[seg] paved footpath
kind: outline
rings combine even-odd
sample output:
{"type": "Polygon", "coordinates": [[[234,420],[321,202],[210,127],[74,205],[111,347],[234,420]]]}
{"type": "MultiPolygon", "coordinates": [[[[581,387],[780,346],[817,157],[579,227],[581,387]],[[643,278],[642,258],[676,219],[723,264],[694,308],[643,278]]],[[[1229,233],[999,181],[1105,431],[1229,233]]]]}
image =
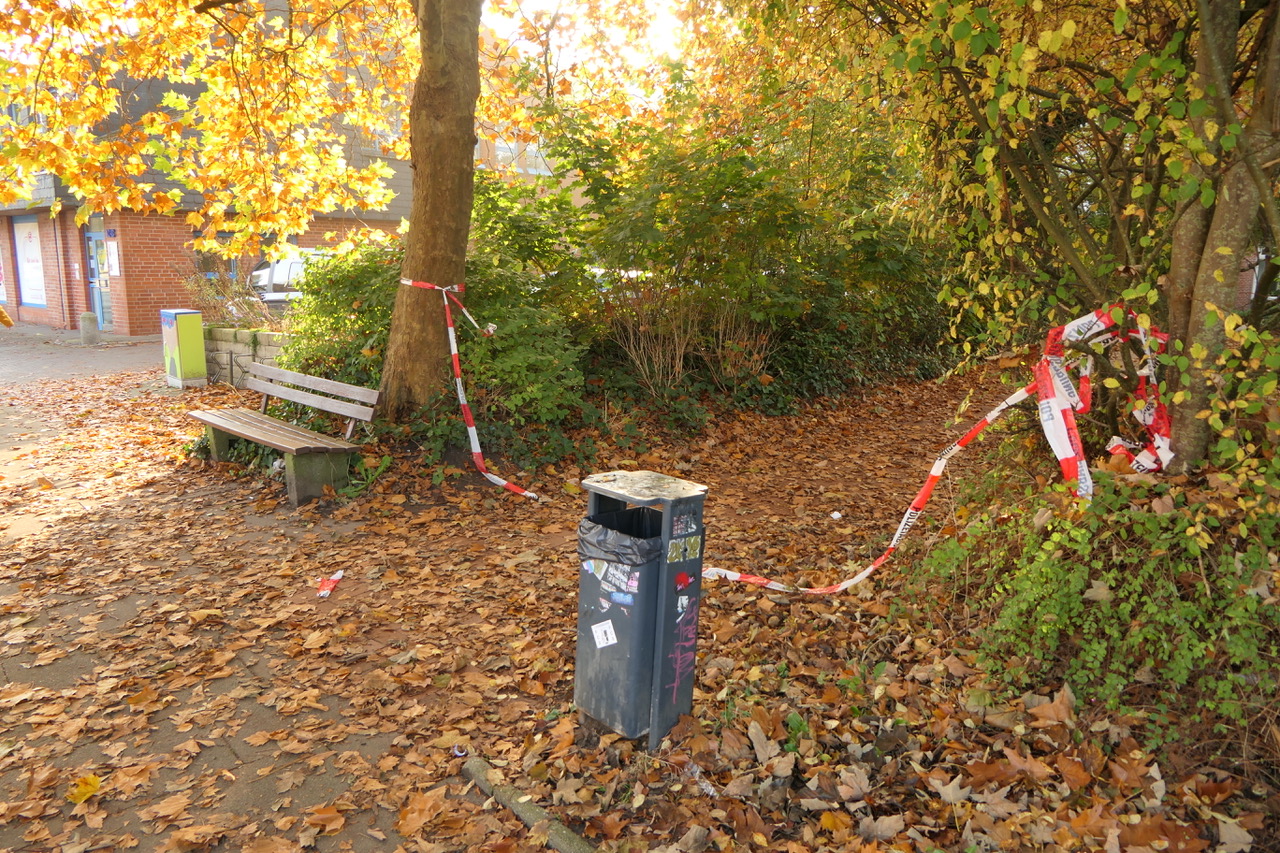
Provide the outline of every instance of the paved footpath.
{"type": "Polygon", "coordinates": [[[67,379],[79,376],[103,375],[162,366],[160,336],[126,337],[102,333],[100,342],[92,345],[83,344],[80,331],[58,330],[19,322],[10,328],[0,327],[0,388],[10,388],[15,385],[42,379],[67,379]]]}
{"type": "MultiPolygon", "coordinates": [[[[178,468],[169,456],[176,432],[196,434],[178,411],[187,392],[166,386],[159,338],[80,344],[79,334],[25,325],[0,329],[0,842],[0,851],[23,853],[110,853],[114,851],[253,853],[382,853],[479,849],[461,835],[501,839],[520,834],[520,822],[503,811],[482,811],[483,797],[465,793],[465,781],[446,776],[457,741],[436,743],[447,720],[455,728],[481,710],[452,700],[452,689],[431,679],[464,683],[464,662],[444,673],[431,656],[416,657],[424,622],[399,603],[412,600],[385,567],[388,537],[336,506],[290,508],[277,485],[263,479],[211,476],[202,468],[178,468]],[[313,579],[342,565],[349,575],[332,597],[319,600],[313,579]]],[[[432,549],[416,537],[397,540],[413,572],[432,549]]],[[[531,716],[533,705],[506,702],[502,713],[531,716]]],[[[453,596],[452,576],[441,570],[446,593],[453,596]]]]}
{"type": "MultiPolygon", "coordinates": [[[[32,451],[61,435],[62,427],[33,419],[22,406],[29,393],[23,386],[43,380],[66,381],[68,394],[74,394],[76,382],[90,377],[160,368],[162,364],[162,346],[159,335],[132,338],[100,333],[98,343],[85,344],[79,330],[58,330],[26,323],[18,323],[11,327],[0,327],[0,481],[7,485],[17,484],[45,474],[33,460],[32,451]]],[[[40,514],[5,513],[0,522],[0,542],[33,533],[45,527],[48,520],[40,514]]]]}

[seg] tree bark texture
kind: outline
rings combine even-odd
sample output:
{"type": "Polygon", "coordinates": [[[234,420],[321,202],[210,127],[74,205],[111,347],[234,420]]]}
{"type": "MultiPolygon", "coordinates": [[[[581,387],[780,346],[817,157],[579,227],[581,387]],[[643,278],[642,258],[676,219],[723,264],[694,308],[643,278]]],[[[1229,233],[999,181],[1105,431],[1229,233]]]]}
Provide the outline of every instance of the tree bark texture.
{"type": "MultiPolygon", "coordinates": [[[[453,287],[463,282],[473,196],[475,133],[475,108],[480,89],[478,42],[482,0],[413,0],[423,60],[415,83],[409,120],[413,172],[411,213],[402,272],[405,279],[453,287]]],[[[450,368],[448,343],[441,292],[403,285],[397,293],[382,380],[382,416],[400,422],[422,407],[445,388],[450,368]]]]}
{"type": "MultiPolygon", "coordinates": [[[[1251,107],[1242,120],[1246,144],[1237,146],[1235,157],[1221,162],[1213,207],[1189,210],[1177,224],[1168,290],[1171,333],[1184,343],[1183,355],[1192,356],[1192,347],[1205,356],[1192,360],[1171,390],[1185,392],[1186,397],[1171,407],[1171,432],[1175,457],[1171,470],[1176,473],[1195,466],[1206,457],[1214,432],[1206,418],[1196,416],[1208,409],[1220,368],[1214,363],[1227,345],[1224,326],[1208,309],[1209,304],[1231,311],[1242,263],[1252,244],[1252,230],[1259,221],[1264,199],[1262,189],[1251,170],[1274,158],[1280,131],[1276,100],[1280,92],[1280,33],[1276,33],[1277,16],[1267,15],[1251,107]]],[[[1201,5],[1210,12],[1202,21],[1196,71],[1197,84],[1207,86],[1213,81],[1212,58],[1230,67],[1239,39],[1239,4],[1228,0],[1215,0],[1201,5]]],[[[1196,128],[1216,153],[1226,156],[1201,125],[1196,128]]],[[[1217,116],[1222,127],[1238,119],[1234,116],[1217,116]]]]}

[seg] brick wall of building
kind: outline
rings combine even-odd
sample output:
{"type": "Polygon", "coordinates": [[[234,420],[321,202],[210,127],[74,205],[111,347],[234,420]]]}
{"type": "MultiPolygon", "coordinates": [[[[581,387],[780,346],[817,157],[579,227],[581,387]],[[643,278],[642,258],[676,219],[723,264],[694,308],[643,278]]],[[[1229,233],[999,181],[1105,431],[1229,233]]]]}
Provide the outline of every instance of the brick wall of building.
{"type": "Polygon", "coordinates": [[[50,219],[47,212],[35,213],[43,272],[44,304],[33,304],[33,295],[30,289],[24,290],[19,279],[15,222],[14,217],[5,217],[2,224],[4,286],[6,311],[14,320],[39,324],[57,328],[70,328],[67,322],[69,307],[64,299],[63,283],[66,276],[60,264],[65,237],[58,228],[58,223],[50,219]]]}
{"type": "MultiPolygon", "coordinates": [[[[116,216],[122,255],[124,304],[116,297],[116,332],[126,334],[153,334],[159,331],[159,310],[190,307],[191,298],[185,282],[197,274],[196,253],[187,245],[192,236],[191,230],[180,217],[160,217],[123,213],[116,216]],[[130,331],[121,332],[122,326],[130,331]]],[[[330,232],[342,236],[368,224],[352,219],[317,219],[310,231],[299,237],[298,244],[309,249],[331,244],[325,238],[330,232]]],[[[256,259],[240,260],[240,275],[247,275],[256,259]]]]}
{"type": "Polygon", "coordinates": [[[349,233],[366,229],[373,229],[394,233],[399,226],[399,221],[363,221],[352,218],[317,218],[308,232],[299,236],[298,245],[303,248],[319,248],[341,241],[349,233]],[[325,239],[331,235],[335,236],[333,240],[325,239]]]}
{"type": "Polygon", "coordinates": [[[111,278],[114,330],[117,334],[136,335],[160,334],[159,314],[161,310],[189,308],[191,300],[184,282],[196,274],[195,254],[187,245],[192,237],[191,227],[180,217],[148,215],[122,211],[106,218],[107,230],[115,229],[120,261],[120,276],[111,278]]]}
{"type": "Polygon", "coordinates": [[[73,329],[78,328],[81,314],[91,310],[86,269],[84,236],[80,228],[76,225],[74,212],[70,210],[60,212],[55,222],[58,235],[59,268],[61,275],[59,286],[66,308],[66,328],[73,329]]]}
{"type": "Polygon", "coordinates": [[[0,272],[3,276],[3,289],[6,309],[16,320],[63,329],[78,329],[80,313],[90,310],[83,234],[75,222],[74,212],[65,210],[52,219],[47,209],[36,213],[41,245],[45,291],[45,307],[23,304],[18,283],[14,216],[0,217],[0,272]]]}
{"type": "MultiPolygon", "coordinates": [[[[104,217],[107,244],[114,244],[119,263],[117,274],[109,276],[112,321],[108,328],[116,334],[132,336],[159,334],[159,311],[193,307],[186,282],[197,275],[197,254],[188,246],[193,233],[182,216],[161,216],[119,212],[104,217]]],[[[64,211],[52,219],[47,210],[36,212],[45,280],[45,306],[39,307],[20,303],[13,216],[0,216],[0,271],[5,310],[16,320],[63,329],[78,329],[81,314],[93,310],[89,290],[89,268],[84,230],[75,224],[73,211],[64,211]]],[[[336,234],[338,240],[351,231],[368,226],[394,230],[398,222],[370,223],[348,218],[317,219],[312,229],[297,240],[301,246],[313,248],[331,244],[326,235],[336,234]]],[[[248,257],[239,261],[240,275],[246,275],[258,259],[248,257]]]]}
{"type": "Polygon", "coordinates": [[[0,218],[0,300],[6,309],[6,313],[13,313],[16,309],[17,300],[16,287],[16,268],[14,254],[13,236],[10,217],[0,218]]]}
{"type": "Polygon", "coordinates": [[[1236,291],[1234,308],[1237,312],[1246,313],[1250,310],[1257,285],[1257,280],[1265,265],[1265,259],[1261,258],[1256,250],[1247,254],[1244,260],[1244,266],[1238,278],[1236,291]]]}

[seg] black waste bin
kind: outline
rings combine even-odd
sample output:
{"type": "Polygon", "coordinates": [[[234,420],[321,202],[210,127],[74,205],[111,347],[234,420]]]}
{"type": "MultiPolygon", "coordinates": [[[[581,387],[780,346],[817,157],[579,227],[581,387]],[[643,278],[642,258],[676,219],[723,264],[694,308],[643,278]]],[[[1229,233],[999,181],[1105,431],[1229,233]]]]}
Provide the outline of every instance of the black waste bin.
{"type": "Polygon", "coordinates": [[[656,748],[681,714],[691,711],[696,659],[696,641],[704,535],[702,518],[706,486],[649,471],[618,471],[590,476],[581,483],[588,492],[588,515],[579,525],[580,584],[574,701],[580,711],[629,739],[649,733],[649,749],[656,748]]]}

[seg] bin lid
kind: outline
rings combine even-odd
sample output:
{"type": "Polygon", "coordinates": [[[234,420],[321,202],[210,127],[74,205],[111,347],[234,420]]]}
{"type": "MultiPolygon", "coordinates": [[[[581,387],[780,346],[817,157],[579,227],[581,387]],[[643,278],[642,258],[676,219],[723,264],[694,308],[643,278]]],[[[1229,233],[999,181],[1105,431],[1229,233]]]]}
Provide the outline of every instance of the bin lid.
{"type": "Polygon", "coordinates": [[[638,470],[634,471],[615,471],[595,474],[583,479],[580,484],[586,490],[641,506],[650,506],[666,502],[705,495],[708,487],[693,482],[651,471],[638,470]]]}

